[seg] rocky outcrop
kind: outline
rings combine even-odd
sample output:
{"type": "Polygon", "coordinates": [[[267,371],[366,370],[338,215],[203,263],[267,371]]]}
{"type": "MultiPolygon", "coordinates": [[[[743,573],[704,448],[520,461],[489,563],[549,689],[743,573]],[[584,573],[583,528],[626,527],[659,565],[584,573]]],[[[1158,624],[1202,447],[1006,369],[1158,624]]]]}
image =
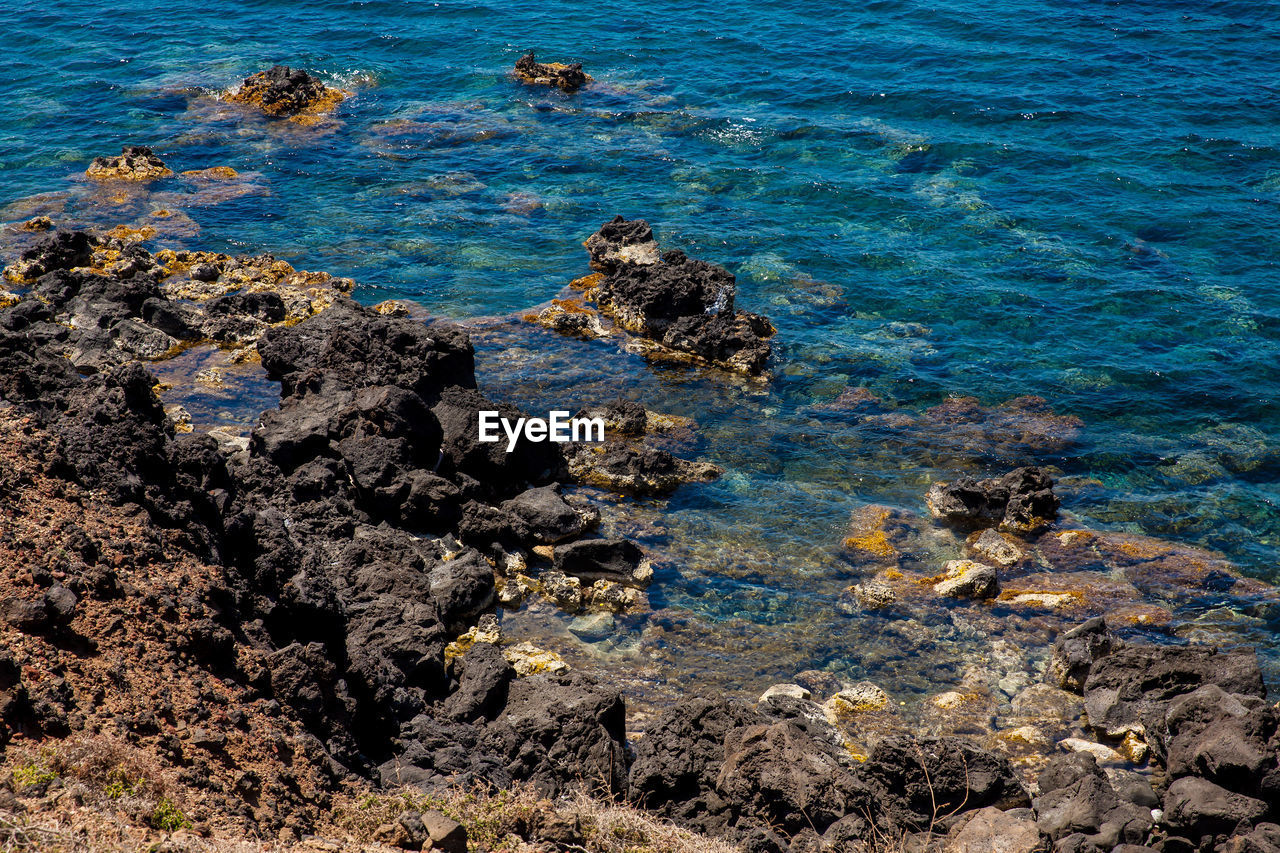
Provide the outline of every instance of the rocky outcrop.
{"type": "Polygon", "coordinates": [[[1039,778],[1040,795],[1033,802],[1039,829],[1045,837],[1059,845],[1069,844],[1071,849],[1091,849],[1110,850],[1121,844],[1142,845],[1149,839],[1155,822],[1149,803],[1139,803],[1118,794],[1091,754],[1074,753],[1052,759],[1039,778]]]}
{"type": "Polygon", "coordinates": [[[696,698],[684,701],[654,722],[638,745],[631,775],[631,795],[640,803],[683,824],[736,840],[748,850],[786,850],[808,831],[829,845],[846,845],[948,827],[947,821],[969,810],[986,807],[1013,808],[1029,805],[1028,797],[1007,761],[961,740],[891,736],[881,741],[864,764],[855,759],[820,709],[797,687],[792,692],[772,690],[755,710],[739,703],[696,698]]]}
{"type": "Polygon", "coordinates": [[[269,327],[297,323],[331,304],[354,286],[354,282],[322,274],[301,272],[269,256],[235,258],[220,254],[165,250],[153,254],[132,241],[80,232],[55,232],[30,248],[4,272],[7,279],[30,286],[30,296],[7,313],[9,326],[21,325],[23,333],[39,337],[84,372],[102,371],[133,360],[154,360],[173,354],[183,346],[208,341],[231,348],[252,346],[269,327]]]}
{"type": "Polygon", "coordinates": [[[1056,687],[1082,693],[1090,670],[1094,662],[1110,653],[1113,639],[1102,617],[1095,617],[1065,632],[1055,641],[1046,672],[1046,681],[1056,687]]]}
{"type": "Polygon", "coordinates": [[[241,86],[225,95],[225,100],[256,107],[269,116],[304,122],[330,111],[351,94],[344,90],[326,85],[316,77],[303,70],[281,65],[277,65],[245,78],[241,86]]]}
{"type": "Polygon", "coordinates": [[[87,178],[100,181],[125,181],[144,182],[171,176],[174,172],[147,146],[123,146],[121,155],[111,158],[99,157],[94,159],[85,174],[87,178]]]}
{"type": "Polygon", "coordinates": [[[1087,718],[1099,739],[1113,743],[1131,761],[1161,766],[1169,781],[1159,797],[1144,786],[1114,787],[1090,754],[1079,752],[1053,760],[1041,774],[1035,807],[1041,831],[1064,849],[1109,850],[1120,844],[1155,844],[1164,850],[1266,850],[1280,795],[1280,715],[1267,700],[1255,653],[1247,649],[1220,650],[1203,646],[1156,646],[1127,643],[1112,634],[1101,619],[1094,619],[1063,635],[1056,645],[1046,678],[1083,693],[1087,718]]]}
{"type": "MultiPolygon", "coordinates": [[[[51,430],[68,449],[47,464],[111,503],[141,507],[153,523],[224,572],[214,619],[198,633],[199,652],[303,726],[337,771],[435,785],[467,778],[505,784],[522,779],[554,793],[583,783],[617,795],[626,789],[625,707],[618,693],[579,676],[515,682],[505,655],[484,643],[452,661],[445,648],[496,605],[498,565],[530,549],[556,543],[565,569],[587,575],[593,599],[648,580],[637,548],[621,539],[594,540],[575,551],[574,542],[598,523],[598,512],[561,494],[556,483],[568,473],[558,446],[520,441],[511,454],[477,441],[478,410],[496,407],[477,391],[472,348],[466,333],[455,326],[383,314],[331,293],[321,313],[298,318],[292,295],[255,277],[295,272],[203,253],[150,253],[110,240],[58,233],[39,244],[22,260],[39,275],[19,302],[0,311],[0,397],[51,430]],[[266,375],[281,383],[280,406],[265,413],[245,448],[228,454],[209,436],[177,436],[154,393],[155,380],[137,360],[142,333],[185,339],[231,321],[249,325],[266,375]]],[[[56,633],[75,618],[78,595],[57,588],[12,608],[10,623],[30,632],[56,633]]]]}
{"type": "MultiPolygon", "coordinates": [[[[764,374],[773,351],[769,340],[777,331],[766,318],[735,308],[736,278],[724,268],[703,261],[691,259],[678,250],[661,253],[645,220],[625,220],[619,215],[585,241],[591,265],[598,272],[576,283],[584,288],[584,298],[592,302],[619,328],[636,337],[631,340],[639,352],[651,359],[710,365],[753,376],[764,374]]],[[[597,336],[608,334],[584,305],[561,300],[531,319],[560,331],[597,336]]]]}
{"type": "Polygon", "coordinates": [[[995,527],[1016,532],[1033,531],[1056,519],[1060,503],[1053,491],[1053,480],[1037,467],[1022,467],[1000,477],[978,480],[972,477],[963,477],[951,482],[933,484],[925,499],[934,516],[953,524],[969,527],[995,527]]]}
{"type": "Polygon", "coordinates": [[[581,63],[566,64],[562,63],[540,63],[536,61],[535,54],[531,51],[523,56],[516,62],[514,71],[517,78],[525,84],[551,86],[567,93],[574,93],[593,79],[583,72],[581,63]]]}
{"type": "Polygon", "coordinates": [[[682,459],[661,448],[616,442],[607,442],[603,444],[574,444],[567,447],[567,459],[570,475],[576,482],[622,492],[640,495],[668,495],[684,484],[715,480],[723,471],[713,463],[682,459]]]}
{"type": "Polygon", "coordinates": [[[4,279],[19,284],[29,284],[45,274],[55,270],[68,270],[89,265],[93,256],[93,250],[98,241],[87,233],[78,231],[62,231],[43,239],[21,253],[17,261],[4,269],[4,279]]]}

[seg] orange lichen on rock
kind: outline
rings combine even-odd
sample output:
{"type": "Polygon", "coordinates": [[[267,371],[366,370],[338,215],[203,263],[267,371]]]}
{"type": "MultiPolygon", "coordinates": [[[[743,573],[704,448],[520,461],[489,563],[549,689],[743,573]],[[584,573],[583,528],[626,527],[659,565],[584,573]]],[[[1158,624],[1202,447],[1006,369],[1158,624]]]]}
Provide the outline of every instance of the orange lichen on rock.
{"type": "Polygon", "coordinates": [[[152,226],[135,227],[121,224],[106,232],[106,236],[129,242],[138,242],[153,239],[158,231],[152,226]]]}
{"type": "Polygon", "coordinates": [[[894,514],[893,508],[877,505],[868,505],[855,510],[852,514],[847,536],[843,540],[843,547],[856,557],[880,561],[896,561],[899,556],[899,552],[890,541],[889,523],[894,514]]]}
{"type": "Polygon", "coordinates": [[[143,146],[124,146],[119,156],[111,158],[97,157],[86,171],[85,176],[93,180],[104,181],[123,181],[144,182],[170,176],[174,173],[154,153],[151,148],[143,146]]]}
{"type": "Polygon", "coordinates": [[[327,86],[317,78],[303,70],[277,65],[269,69],[247,77],[239,88],[226,94],[224,100],[256,107],[268,116],[288,119],[303,125],[314,124],[353,93],[339,88],[327,86]]]}
{"type": "Polygon", "coordinates": [[[588,338],[596,338],[608,336],[608,332],[604,327],[597,312],[579,299],[553,299],[550,305],[539,312],[526,314],[523,318],[526,322],[536,323],[557,332],[588,338]]]}
{"type": "Polygon", "coordinates": [[[573,93],[594,79],[584,73],[580,63],[567,64],[555,62],[549,63],[540,63],[536,61],[535,55],[532,51],[517,60],[514,71],[517,78],[524,84],[553,86],[567,93],[573,93]]]}
{"type": "Polygon", "coordinates": [[[190,178],[196,180],[231,180],[239,177],[239,173],[233,168],[226,166],[217,166],[199,170],[189,170],[181,173],[182,177],[190,178]]]}

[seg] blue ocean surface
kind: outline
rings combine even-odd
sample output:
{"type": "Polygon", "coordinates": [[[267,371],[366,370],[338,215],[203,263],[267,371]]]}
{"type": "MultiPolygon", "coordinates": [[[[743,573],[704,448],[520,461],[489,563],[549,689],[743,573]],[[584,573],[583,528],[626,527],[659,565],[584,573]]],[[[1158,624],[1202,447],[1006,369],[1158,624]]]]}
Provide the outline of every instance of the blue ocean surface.
{"type": "MultiPolygon", "coordinates": [[[[1038,0],[843,3],[623,2],[608,4],[205,1],[199,4],[17,0],[0,8],[7,44],[0,110],[0,221],[40,214],[98,224],[132,221],[159,207],[183,214],[187,232],[165,245],[277,255],[297,266],[356,278],[358,300],[413,299],[435,315],[463,319],[509,316],[548,300],[588,268],[581,241],[615,214],[648,219],[663,245],[725,266],[738,277],[738,306],[769,316],[778,328],[775,379],[765,384],[647,363],[607,342],[575,342],[533,329],[476,332],[478,371],[485,392],[533,411],[591,405],[622,395],[697,421],[691,453],[726,468],[718,482],[685,488],[669,501],[628,503],[609,517],[660,557],[653,615],[626,622],[607,652],[583,647],[582,658],[653,683],[717,683],[751,691],[812,666],[922,692],[962,675],[956,662],[985,641],[944,613],[920,619],[937,635],[908,649],[885,621],[838,614],[832,599],[847,584],[837,551],[851,512],[871,502],[920,513],[931,481],[1035,462],[1052,466],[1071,524],[1145,534],[1223,552],[1246,576],[1280,582],[1280,411],[1280,6],[1265,3],[1038,0]],[[213,96],[276,62],[308,69],[355,92],[326,123],[309,128],[252,117],[213,96]],[[238,193],[179,186],[120,201],[90,190],[80,178],[90,159],[146,143],[177,171],[229,165],[247,177],[238,193]],[[938,427],[937,405],[964,396],[989,409],[1030,394],[1057,417],[1079,419],[1079,437],[1067,448],[938,427]],[[543,60],[581,61],[596,83],[575,95],[521,86],[509,74],[517,57],[533,48],[543,60]],[[860,386],[906,417],[902,429],[865,425],[823,407],[860,386]]],[[[1274,648],[1277,620],[1198,600],[1178,624],[1274,648]]],[[[547,632],[559,616],[524,626],[547,632]]]]}

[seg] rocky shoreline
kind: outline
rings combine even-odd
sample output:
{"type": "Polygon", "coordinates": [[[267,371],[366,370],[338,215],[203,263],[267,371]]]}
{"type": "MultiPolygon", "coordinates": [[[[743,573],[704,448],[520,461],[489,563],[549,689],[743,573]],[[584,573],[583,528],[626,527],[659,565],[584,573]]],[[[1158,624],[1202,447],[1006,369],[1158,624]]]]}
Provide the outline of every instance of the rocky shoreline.
{"type": "MultiPolygon", "coordinates": [[[[12,806],[40,802],[73,775],[66,759],[40,759],[42,745],[108,733],[159,767],[115,782],[174,777],[177,792],[151,801],[242,821],[241,830],[294,841],[317,833],[345,791],[532,789],[551,799],[579,792],[628,802],[659,818],[750,851],[973,850],[1268,851],[1280,845],[1277,719],[1252,652],[1127,641],[1095,618],[1058,637],[1044,679],[1013,697],[1026,723],[993,745],[959,734],[921,735],[904,724],[881,689],[804,672],[748,704],[736,698],[687,698],[631,738],[623,694],[539,648],[503,643],[493,612],[537,595],[570,612],[606,615],[640,606],[652,573],[634,543],[598,535],[599,509],[564,486],[580,483],[631,494],[665,494],[718,471],[645,444],[657,420],[634,402],[602,406],[610,437],[602,447],[518,443],[513,453],[477,441],[477,412],[496,407],[477,390],[472,346],[464,329],[350,301],[350,281],[298,271],[271,258],[148,250],[124,238],[53,230],[5,270],[14,292],[0,311],[0,413],[13,460],[6,477],[4,722],[12,806]],[[281,395],[247,439],[181,432],[145,365],[209,341],[258,361],[281,395]]],[[[1045,473],[1027,467],[997,478],[936,484],[927,497],[935,516],[969,535],[973,557],[930,577],[905,568],[898,548],[914,526],[877,511],[856,516],[844,546],[864,579],[849,592],[857,608],[883,609],[921,594],[980,601],[1009,593],[1031,550],[1049,549],[1059,502],[1045,473]]],[[[770,356],[768,321],[734,309],[733,277],[720,268],[658,249],[645,222],[616,218],[585,244],[598,274],[585,293],[631,339],[709,366],[760,374],[770,356]]],[[[382,841],[410,849],[458,849],[458,828],[412,811],[376,828],[382,841]]],[[[506,832],[542,849],[581,849],[582,830],[511,823],[506,832]]],[[[964,716],[968,695],[939,696],[938,711],[964,716]]],[[[1197,583],[1244,584],[1228,572],[1207,570],[1197,583]]]]}

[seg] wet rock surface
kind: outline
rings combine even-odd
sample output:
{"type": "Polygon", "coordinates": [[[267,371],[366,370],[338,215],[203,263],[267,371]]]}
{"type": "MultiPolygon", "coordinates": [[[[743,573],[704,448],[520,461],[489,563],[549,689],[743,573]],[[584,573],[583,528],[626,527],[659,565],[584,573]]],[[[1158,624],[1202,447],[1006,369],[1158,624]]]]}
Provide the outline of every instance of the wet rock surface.
{"type": "Polygon", "coordinates": [[[147,146],[124,146],[120,155],[111,158],[101,157],[95,158],[86,171],[86,177],[93,180],[106,181],[117,180],[145,182],[173,175],[173,171],[147,146]]]}
{"type": "Polygon", "coordinates": [[[525,84],[551,86],[572,94],[593,79],[583,72],[581,63],[566,64],[557,62],[541,63],[536,60],[535,53],[531,51],[520,58],[516,63],[514,69],[516,77],[525,84]]]}
{"type": "Polygon", "coordinates": [[[255,107],[269,116],[304,122],[330,111],[351,93],[328,85],[304,70],[281,65],[276,65],[245,78],[240,87],[224,96],[226,100],[255,107]]]}
{"type": "MultiPolygon", "coordinates": [[[[767,318],[735,308],[736,280],[731,272],[705,261],[691,259],[678,250],[661,253],[645,220],[626,220],[619,216],[603,226],[584,243],[596,273],[574,283],[592,303],[619,328],[633,336],[631,343],[645,358],[713,366],[750,376],[764,375],[773,351],[769,340],[776,331],[767,318]]],[[[609,333],[584,303],[558,299],[547,309],[529,318],[560,332],[601,338],[609,333]]]]}
{"type": "Polygon", "coordinates": [[[926,501],[934,515],[951,523],[974,527],[995,527],[1015,531],[1031,531],[1056,519],[1060,502],[1053,492],[1053,480],[1043,471],[1034,467],[1023,467],[999,477],[979,480],[967,476],[948,483],[937,483],[927,492],[926,501]]]}
{"type": "Polygon", "coordinates": [[[251,347],[271,326],[295,323],[313,315],[352,289],[354,282],[320,273],[300,272],[268,255],[231,257],[223,254],[162,250],[153,254],[133,240],[60,230],[42,239],[3,271],[7,280],[29,287],[29,294],[6,312],[5,327],[66,357],[80,372],[97,372],[135,360],[149,361],[172,355],[184,347],[208,341],[230,349],[251,347]]]}

